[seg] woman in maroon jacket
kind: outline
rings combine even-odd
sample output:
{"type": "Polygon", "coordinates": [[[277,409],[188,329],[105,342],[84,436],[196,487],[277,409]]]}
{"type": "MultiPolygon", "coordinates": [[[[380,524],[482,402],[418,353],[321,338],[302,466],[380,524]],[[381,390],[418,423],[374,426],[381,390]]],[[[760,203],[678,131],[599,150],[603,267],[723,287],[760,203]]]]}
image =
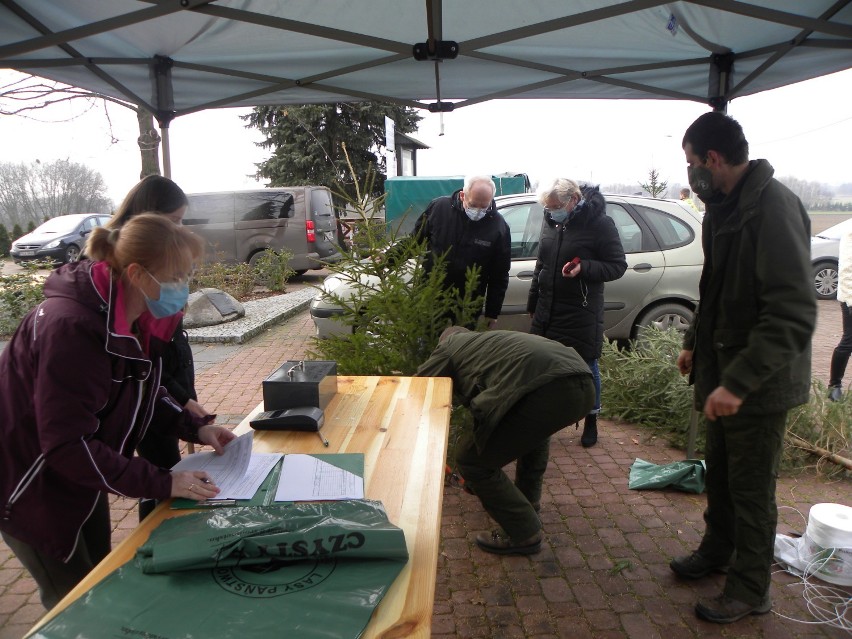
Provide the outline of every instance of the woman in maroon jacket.
{"type": "Polygon", "coordinates": [[[51,608],[110,551],[110,525],[107,493],[131,497],[207,499],[220,492],[204,472],[170,472],[132,454],[151,423],[193,442],[210,444],[218,453],[234,436],[229,430],[208,424],[177,405],[160,385],[160,351],[173,333],[186,299],[188,278],[203,249],[200,239],[163,216],[146,214],[135,217],[119,229],[94,228],[85,251],[93,259],[65,265],[50,275],[44,286],[45,300],[26,316],[0,357],[0,534],[36,580],[45,607],[51,608]]]}

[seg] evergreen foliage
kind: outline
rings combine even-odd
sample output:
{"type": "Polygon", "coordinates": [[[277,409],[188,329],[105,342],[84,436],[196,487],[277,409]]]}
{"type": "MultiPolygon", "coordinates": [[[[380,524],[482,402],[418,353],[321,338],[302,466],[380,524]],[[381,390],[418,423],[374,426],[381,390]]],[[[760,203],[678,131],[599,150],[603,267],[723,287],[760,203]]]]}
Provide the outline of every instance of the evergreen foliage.
{"type": "Polygon", "coordinates": [[[437,344],[439,335],[449,324],[448,316],[454,316],[459,325],[470,325],[482,310],[483,298],[473,296],[479,276],[479,267],[468,270],[464,293],[444,289],[443,284],[446,268],[445,256],[437,256],[430,271],[426,272],[422,258],[426,251],[426,243],[410,236],[398,237],[387,234],[385,225],[376,223],[384,196],[376,198],[370,196],[376,175],[369,167],[361,189],[358,180],[354,182],[355,198],[341,191],[336,192],[359,220],[356,245],[341,248],[345,259],[326,266],[353,294],[340,296],[333,290],[325,290],[326,297],[344,310],[338,320],[353,332],[324,339],[314,339],[314,355],[321,359],[336,360],[340,373],[363,375],[412,375],[429,356],[437,344]]]}
{"type": "Polygon", "coordinates": [[[16,223],[13,227],[12,232],[12,236],[11,238],[13,242],[24,235],[24,233],[20,225],[16,223]]]}
{"type": "Polygon", "coordinates": [[[31,219],[28,223],[27,228],[27,232],[29,233],[33,232],[36,228],[36,223],[32,220],[31,219]]]}
{"type": "Polygon", "coordinates": [[[415,110],[407,107],[373,102],[361,102],[292,106],[257,106],[252,113],[243,117],[249,128],[256,128],[267,138],[258,145],[272,151],[272,156],[257,165],[256,177],[268,179],[271,187],[299,185],[319,185],[343,191],[350,199],[357,198],[356,180],[364,183],[370,166],[378,173],[373,182],[370,194],[378,197],[383,191],[385,162],[382,151],[385,147],[385,116],[394,120],[397,132],[406,133],[416,131],[417,122],[422,118],[415,110]],[[341,148],[344,142],[348,150],[348,161],[341,148]],[[347,162],[351,163],[352,171],[348,169],[347,162]]]}
{"type": "Polygon", "coordinates": [[[649,171],[649,181],[646,183],[639,182],[641,188],[655,198],[662,197],[666,192],[668,185],[667,181],[659,182],[659,173],[656,169],[652,168],[649,171]]]}
{"type": "MultiPolygon", "coordinates": [[[[651,326],[643,330],[641,338],[632,343],[632,348],[621,349],[614,343],[605,342],[600,363],[602,390],[602,409],[605,417],[621,420],[645,427],[664,437],[674,446],[685,448],[694,390],[676,368],[676,360],[682,345],[682,334],[673,330],[661,331],[651,326]]],[[[788,414],[786,444],[782,464],[787,470],[815,466],[820,472],[831,475],[845,472],[842,467],[815,457],[795,444],[802,441],[832,453],[848,457],[852,444],[852,393],[847,393],[841,402],[827,401],[827,389],[822,382],[815,379],[808,404],[793,408],[788,414]]],[[[703,414],[699,414],[696,443],[697,457],[703,457],[706,424],[703,414]]]]}
{"type": "Polygon", "coordinates": [[[9,256],[11,245],[11,239],[8,230],[4,224],[0,223],[0,257],[9,256]]]}

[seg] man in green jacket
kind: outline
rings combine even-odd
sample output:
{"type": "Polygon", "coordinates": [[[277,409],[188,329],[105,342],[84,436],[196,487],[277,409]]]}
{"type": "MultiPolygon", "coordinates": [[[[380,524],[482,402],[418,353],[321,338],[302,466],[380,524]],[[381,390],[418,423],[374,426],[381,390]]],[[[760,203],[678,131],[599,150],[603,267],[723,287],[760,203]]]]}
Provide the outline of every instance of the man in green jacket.
{"type": "Polygon", "coordinates": [[[748,615],[768,613],[772,605],[769,592],[777,514],[775,489],[788,409],[808,401],[811,366],[811,340],[817,310],[810,280],[810,220],[798,197],[772,177],[774,169],[764,160],[748,161],[748,144],[739,123],[724,114],[715,112],[703,114],[687,129],[683,141],[691,188],[707,204],[703,224],[704,266],[700,281],[700,305],[676,364],[695,386],[695,404],[707,417],[705,533],[697,551],[673,560],[669,566],[679,576],[695,580],[715,571],[729,572],[723,592],[715,598],[698,600],[696,616],[716,623],[730,623],[748,615]]]}
{"type": "Polygon", "coordinates": [[[457,447],[456,462],[468,488],[479,498],[485,510],[503,529],[478,535],[476,542],[481,549],[495,554],[531,554],[539,552],[542,538],[540,521],[537,514],[549,452],[549,436],[586,415],[595,403],[595,389],[591,371],[574,349],[539,336],[511,331],[472,332],[460,327],[449,327],[441,336],[439,344],[430,357],[418,370],[418,376],[451,377],[454,383],[454,393],[464,405],[469,407],[474,419],[472,432],[464,434],[457,447]],[[515,459],[517,463],[514,483],[507,477],[502,468],[515,459]]]}

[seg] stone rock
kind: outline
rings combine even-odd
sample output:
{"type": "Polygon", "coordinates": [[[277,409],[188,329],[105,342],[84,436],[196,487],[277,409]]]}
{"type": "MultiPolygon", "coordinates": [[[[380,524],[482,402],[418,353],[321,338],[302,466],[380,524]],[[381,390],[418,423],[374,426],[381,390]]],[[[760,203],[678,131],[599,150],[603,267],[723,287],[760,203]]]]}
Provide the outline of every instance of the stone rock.
{"type": "Polygon", "coordinates": [[[185,328],[197,328],[219,324],[235,320],[245,316],[245,310],[242,304],[230,295],[218,289],[212,288],[204,288],[190,294],[186,311],[183,322],[185,328]]]}

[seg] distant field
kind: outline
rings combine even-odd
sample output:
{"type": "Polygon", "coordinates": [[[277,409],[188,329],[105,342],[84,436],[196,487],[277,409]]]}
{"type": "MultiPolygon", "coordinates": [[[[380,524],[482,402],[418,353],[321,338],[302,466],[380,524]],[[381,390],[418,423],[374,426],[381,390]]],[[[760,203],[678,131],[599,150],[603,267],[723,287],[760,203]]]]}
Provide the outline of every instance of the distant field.
{"type": "Polygon", "coordinates": [[[832,226],[852,217],[852,213],[820,212],[815,212],[809,211],[809,215],[811,219],[811,230],[812,234],[816,234],[832,226]]]}

